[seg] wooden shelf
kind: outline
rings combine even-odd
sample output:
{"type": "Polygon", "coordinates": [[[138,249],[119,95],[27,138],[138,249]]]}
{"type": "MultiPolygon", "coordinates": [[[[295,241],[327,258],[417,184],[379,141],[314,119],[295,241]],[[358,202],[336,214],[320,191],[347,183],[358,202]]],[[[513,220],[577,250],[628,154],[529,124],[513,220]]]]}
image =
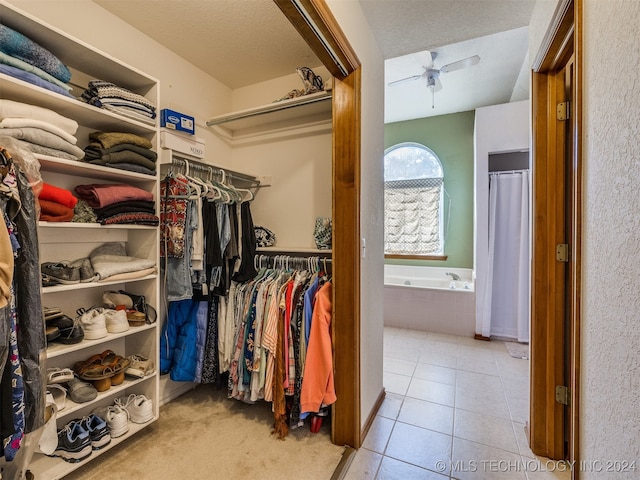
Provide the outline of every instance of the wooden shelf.
{"type": "Polygon", "coordinates": [[[211,118],[205,123],[210,127],[216,127],[215,131],[230,140],[246,138],[271,133],[286,132],[290,134],[295,133],[295,129],[306,128],[316,129],[330,127],[332,107],[332,92],[319,92],[316,93],[227,114],[211,118]]]}

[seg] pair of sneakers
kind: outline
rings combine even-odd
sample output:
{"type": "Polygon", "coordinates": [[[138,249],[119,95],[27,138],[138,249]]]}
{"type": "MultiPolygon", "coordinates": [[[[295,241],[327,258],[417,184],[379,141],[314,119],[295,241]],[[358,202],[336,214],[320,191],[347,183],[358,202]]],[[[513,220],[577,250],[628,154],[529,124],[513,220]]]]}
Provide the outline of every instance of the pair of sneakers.
{"type": "Polygon", "coordinates": [[[55,456],[60,457],[66,461],[72,463],[81,461],[91,455],[92,451],[100,449],[109,444],[111,440],[111,437],[105,420],[96,414],[92,414],[80,419],[75,419],[66,424],[62,429],[57,432],[57,446],[50,456],[55,456]]]}
{"type": "Polygon", "coordinates": [[[76,312],[84,330],[84,338],[91,340],[99,339],[106,337],[108,333],[120,333],[129,330],[129,323],[127,317],[126,312],[122,310],[116,310],[98,307],[93,307],[87,310],[80,308],[76,312]]]}
{"type": "Polygon", "coordinates": [[[128,396],[120,397],[115,400],[114,404],[97,409],[93,412],[105,419],[110,432],[111,437],[115,438],[124,435],[129,429],[129,421],[140,424],[145,423],[153,419],[154,415],[152,401],[144,395],[131,394],[128,396]]]}

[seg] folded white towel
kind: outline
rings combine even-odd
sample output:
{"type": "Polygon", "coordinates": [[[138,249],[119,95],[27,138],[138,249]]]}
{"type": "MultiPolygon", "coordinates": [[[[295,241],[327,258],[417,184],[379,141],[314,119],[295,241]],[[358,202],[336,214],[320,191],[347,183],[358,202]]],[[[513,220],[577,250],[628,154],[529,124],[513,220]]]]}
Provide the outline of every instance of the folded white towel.
{"type": "Polygon", "coordinates": [[[48,122],[60,128],[71,135],[75,135],[79,126],[75,120],[65,117],[52,110],[46,108],[6,99],[0,99],[0,117],[9,117],[30,118],[48,122]]]}
{"type": "Polygon", "coordinates": [[[32,127],[47,131],[60,137],[64,140],[73,145],[76,145],[77,141],[76,137],[66,132],[62,129],[46,121],[28,118],[8,117],[0,118],[0,128],[15,128],[32,127]]]}

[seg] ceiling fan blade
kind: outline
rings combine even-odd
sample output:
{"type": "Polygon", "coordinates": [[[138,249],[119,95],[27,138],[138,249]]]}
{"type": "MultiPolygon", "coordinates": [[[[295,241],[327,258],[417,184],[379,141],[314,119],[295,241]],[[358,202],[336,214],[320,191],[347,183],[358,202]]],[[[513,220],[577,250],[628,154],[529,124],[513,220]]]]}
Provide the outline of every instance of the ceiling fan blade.
{"type": "Polygon", "coordinates": [[[414,81],[420,79],[424,75],[414,75],[409,77],[393,81],[388,83],[387,85],[391,87],[391,86],[395,86],[404,83],[411,81],[414,81]]]}
{"type": "Polygon", "coordinates": [[[440,92],[438,91],[442,90],[442,84],[439,78],[435,78],[435,82],[434,89],[435,92],[440,92]]]}
{"type": "Polygon", "coordinates": [[[443,66],[440,69],[441,72],[447,73],[464,68],[478,64],[481,58],[477,55],[475,55],[462,60],[451,63],[443,66]]]}
{"type": "Polygon", "coordinates": [[[416,63],[417,63],[424,68],[427,69],[431,68],[433,65],[433,61],[435,57],[436,53],[425,50],[427,51],[417,52],[413,54],[416,63]]]}

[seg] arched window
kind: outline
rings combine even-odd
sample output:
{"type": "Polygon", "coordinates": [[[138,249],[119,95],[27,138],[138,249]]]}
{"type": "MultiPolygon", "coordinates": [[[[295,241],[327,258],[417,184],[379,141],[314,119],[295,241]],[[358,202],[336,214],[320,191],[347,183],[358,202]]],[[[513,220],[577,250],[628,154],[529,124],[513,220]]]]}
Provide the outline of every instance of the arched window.
{"type": "Polygon", "coordinates": [[[444,174],[441,162],[433,151],[424,145],[408,142],[395,145],[387,149],[384,156],[384,181],[385,221],[384,249],[385,255],[440,255],[444,254],[443,221],[443,208],[444,174]]]}

